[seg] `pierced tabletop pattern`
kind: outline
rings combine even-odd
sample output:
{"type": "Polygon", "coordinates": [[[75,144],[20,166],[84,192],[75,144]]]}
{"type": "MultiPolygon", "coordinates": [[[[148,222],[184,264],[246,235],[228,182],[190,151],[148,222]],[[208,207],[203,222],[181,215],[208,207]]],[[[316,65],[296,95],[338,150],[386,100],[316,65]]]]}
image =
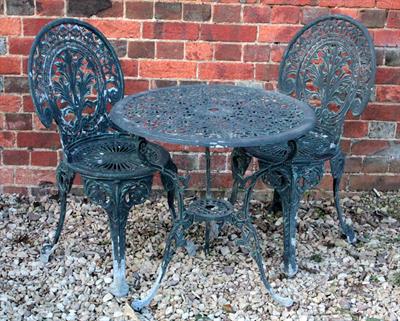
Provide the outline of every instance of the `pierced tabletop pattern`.
{"type": "Polygon", "coordinates": [[[111,119],[116,125],[126,131],[143,137],[160,141],[178,144],[215,147],[219,146],[232,147],[246,147],[283,142],[296,138],[304,134],[314,126],[315,120],[314,112],[307,104],[278,92],[266,91],[262,89],[229,85],[191,85],[187,86],[162,88],[126,97],[115,105],[110,113],[111,119]]]}

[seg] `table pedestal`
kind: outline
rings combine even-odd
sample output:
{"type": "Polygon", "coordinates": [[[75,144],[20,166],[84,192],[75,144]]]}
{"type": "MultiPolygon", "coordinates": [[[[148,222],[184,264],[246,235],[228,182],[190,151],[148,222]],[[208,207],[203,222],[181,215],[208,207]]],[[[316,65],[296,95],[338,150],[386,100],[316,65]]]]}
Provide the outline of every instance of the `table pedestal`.
{"type": "Polygon", "coordinates": [[[211,197],[210,152],[208,146],[206,149],[206,174],[207,180],[206,197],[192,202],[187,208],[184,208],[183,199],[183,195],[184,191],[187,186],[187,179],[178,177],[177,174],[164,168],[158,168],[163,174],[169,176],[171,180],[175,183],[175,189],[178,202],[178,215],[173,221],[173,227],[167,238],[162,262],[158,272],[158,276],[152,288],[148,294],[144,299],[134,300],[132,306],[134,310],[139,311],[144,307],[148,305],[154,297],[167,270],[168,265],[172,258],[178,247],[184,247],[189,245],[184,236],[185,232],[196,222],[206,222],[205,244],[204,249],[206,253],[208,252],[211,226],[211,222],[222,224],[227,223],[233,224],[236,228],[240,230],[241,237],[236,240],[236,244],[246,248],[257,264],[262,282],[274,300],[280,304],[287,307],[293,304],[292,299],[279,296],[274,292],[267,279],[257,233],[255,228],[251,222],[249,211],[249,206],[251,195],[257,179],[265,173],[265,169],[261,170],[247,178],[243,183],[243,187],[247,185],[245,189],[245,197],[242,209],[236,211],[230,202],[219,199],[215,199],[211,197]]]}

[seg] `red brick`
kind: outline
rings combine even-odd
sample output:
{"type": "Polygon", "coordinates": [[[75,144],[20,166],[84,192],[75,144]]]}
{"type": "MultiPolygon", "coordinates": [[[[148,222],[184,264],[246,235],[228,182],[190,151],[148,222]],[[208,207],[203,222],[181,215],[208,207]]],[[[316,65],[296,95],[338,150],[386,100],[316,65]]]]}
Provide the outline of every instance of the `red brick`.
{"type": "Polygon", "coordinates": [[[123,72],[123,74],[127,77],[137,77],[138,73],[138,63],[136,60],[126,59],[121,59],[120,61],[123,72]]]}
{"type": "Polygon", "coordinates": [[[376,84],[385,84],[400,85],[400,67],[394,68],[380,67],[377,69],[376,78],[376,84]]]}
{"type": "Polygon", "coordinates": [[[301,18],[301,23],[303,24],[307,24],[311,22],[317,18],[321,16],[327,15],[329,14],[329,10],[328,8],[310,7],[305,7],[302,9],[301,18]]]}
{"type": "Polygon", "coordinates": [[[392,30],[384,29],[386,30],[381,29],[383,30],[374,30],[373,34],[374,36],[374,44],[377,46],[399,46],[400,44],[400,30],[392,30]]]}
{"type": "Polygon", "coordinates": [[[344,126],[344,130],[343,135],[345,137],[351,138],[355,138],[366,137],[368,134],[368,122],[352,121],[346,121],[344,126]]]}
{"type": "Polygon", "coordinates": [[[6,165],[28,165],[29,163],[29,153],[28,151],[20,150],[4,150],[3,153],[3,164],[6,165]]]}
{"type": "Polygon", "coordinates": [[[270,22],[271,14],[271,8],[268,6],[245,6],[243,10],[243,21],[246,23],[268,23],[270,22]]]}
{"type": "Polygon", "coordinates": [[[30,113],[10,113],[6,114],[6,128],[10,130],[31,130],[32,128],[32,114],[30,113]]]}
{"type": "Polygon", "coordinates": [[[19,57],[0,57],[0,74],[20,74],[21,72],[21,58],[19,57]]]}
{"type": "Polygon", "coordinates": [[[298,22],[299,20],[300,12],[300,8],[295,6],[276,6],[272,8],[271,18],[271,22],[274,23],[283,23],[294,24],[298,22]]]}
{"type": "Polygon", "coordinates": [[[185,3],[183,8],[183,20],[188,21],[206,21],[210,20],[211,16],[211,6],[207,4],[197,4],[185,3]]]}
{"type": "Polygon", "coordinates": [[[22,74],[27,75],[28,75],[28,57],[22,57],[22,74]]]}
{"type": "Polygon", "coordinates": [[[141,77],[156,78],[190,78],[196,78],[196,62],[166,61],[140,61],[139,68],[139,73],[141,77]]]}
{"type": "Polygon", "coordinates": [[[3,36],[16,36],[21,34],[21,19],[19,18],[9,18],[1,17],[0,20],[0,35],[3,36]]]}
{"type": "Polygon", "coordinates": [[[0,168],[0,186],[7,184],[13,184],[14,182],[14,170],[10,168],[0,168]]]}
{"type": "Polygon", "coordinates": [[[9,37],[8,41],[9,47],[9,53],[11,54],[24,55],[28,55],[34,39],[34,38],[11,37],[9,37]]]}
{"type": "Polygon", "coordinates": [[[360,19],[363,24],[368,28],[382,28],[385,26],[386,18],[387,15],[386,10],[376,9],[364,9],[360,11],[360,19]]]}
{"type": "Polygon", "coordinates": [[[386,9],[400,9],[400,2],[397,0],[376,0],[376,7],[386,9]]]}
{"type": "Polygon", "coordinates": [[[240,22],[241,9],[241,5],[215,5],[214,8],[213,21],[218,23],[225,22],[240,22]]]}
{"type": "Polygon", "coordinates": [[[64,14],[64,1],[62,0],[36,0],[36,7],[37,15],[44,16],[63,16],[64,14]]]}
{"type": "Polygon", "coordinates": [[[277,80],[279,75],[279,65],[277,64],[257,64],[256,67],[256,79],[259,80],[264,80],[268,81],[273,80],[277,80]]]}
{"type": "Polygon", "coordinates": [[[199,35],[199,25],[192,23],[168,22],[154,22],[156,23],[145,22],[143,25],[143,38],[159,39],[182,40],[197,40],[199,35]]]}
{"type": "Polygon", "coordinates": [[[380,85],[376,86],[376,100],[380,102],[385,102],[383,101],[390,102],[396,102],[400,101],[400,86],[390,86],[384,85],[386,86],[378,86],[380,85]]]}
{"type": "Polygon", "coordinates": [[[180,3],[156,2],[155,5],[155,19],[168,20],[180,20],[182,16],[182,4],[180,3]]]}
{"type": "Polygon", "coordinates": [[[50,182],[51,183],[55,183],[55,175],[54,170],[46,170],[28,169],[18,168],[16,169],[15,178],[15,183],[18,184],[29,185],[33,185],[37,186],[37,185],[50,182]]]}
{"type": "Polygon", "coordinates": [[[184,44],[181,42],[157,42],[157,58],[164,59],[183,59],[184,53],[184,44]]]}
{"type": "Polygon", "coordinates": [[[145,41],[147,42],[141,41],[137,41],[133,42],[129,42],[128,49],[128,56],[131,58],[154,58],[155,56],[155,43],[152,41],[145,41]]]}
{"type": "Polygon", "coordinates": [[[125,94],[127,95],[136,94],[136,93],[145,91],[149,89],[149,81],[147,80],[125,79],[125,94]]]}
{"type": "Polygon", "coordinates": [[[58,133],[44,132],[19,132],[17,135],[17,146],[20,147],[44,148],[54,148],[52,149],[60,148],[60,139],[58,133]]]}
{"type": "Polygon", "coordinates": [[[91,24],[95,27],[99,29],[106,37],[113,38],[140,38],[140,23],[135,21],[118,20],[118,21],[112,19],[108,20],[102,20],[88,19],[87,22],[91,24]]]}
{"type": "Polygon", "coordinates": [[[185,55],[186,59],[191,60],[211,60],[213,56],[213,47],[212,45],[208,43],[194,42],[187,42],[185,47],[186,53],[185,55]]]}
{"type": "Polygon", "coordinates": [[[261,3],[264,4],[268,4],[287,5],[296,5],[300,6],[309,5],[313,5],[315,4],[315,0],[261,0],[261,3]]]}
{"type": "Polygon", "coordinates": [[[20,96],[8,95],[0,95],[0,112],[16,112],[20,111],[21,105],[21,98],[20,96]]]}
{"type": "Polygon", "coordinates": [[[29,194],[28,189],[27,187],[17,186],[5,186],[3,187],[3,191],[4,193],[15,194],[20,194],[27,195],[29,194]]]}
{"type": "Polygon", "coordinates": [[[387,17],[387,27],[390,28],[400,28],[400,11],[396,11],[390,10],[387,17]]]}
{"type": "Polygon", "coordinates": [[[360,141],[353,142],[351,146],[351,153],[354,155],[372,155],[389,147],[389,143],[387,141],[377,140],[358,140],[360,141]]]}
{"type": "Polygon", "coordinates": [[[126,17],[132,19],[152,19],[153,17],[153,10],[154,5],[153,2],[139,2],[133,1],[135,2],[126,2],[126,17]]]}
{"type": "Polygon", "coordinates": [[[199,78],[209,80],[213,79],[232,80],[244,80],[253,79],[253,70],[254,68],[252,64],[244,63],[200,63],[199,66],[199,78]]]}
{"type": "Polygon", "coordinates": [[[257,26],[232,25],[217,25],[205,24],[201,26],[200,39],[204,40],[213,41],[241,42],[252,42],[256,40],[257,32],[257,26]]]}
{"type": "Polygon", "coordinates": [[[319,6],[334,7],[362,7],[360,8],[374,7],[375,5],[375,0],[319,0],[319,6]]]}
{"type": "Polygon", "coordinates": [[[362,158],[360,157],[346,157],[345,164],[345,172],[348,173],[357,173],[361,172],[362,168],[362,158]]]}
{"type": "Polygon", "coordinates": [[[331,14],[336,14],[347,15],[355,19],[359,19],[359,11],[358,9],[346,8],[332,8],[331,10],[331,14]]]}
{"type": "Polygon", "coordinates": [[[276,62],[280,63],[282,61],[285,49],[286,49],[286,46],[278,45],[274,45],[272,46],[271,47],[271,60],[272,62],[276,62]]]}
{"type": "MultiPolygon", "coordinates": [[[[224,171],[227,169],[227,165],[229,162],[228,158],[227,160],[227,155],[223,154],[212,153],[211,160],[211,169],[214,171],[224,171]]],[[[199,169],[201,170],[205,170],[206,168],[206,164],[205,155],[201,153],[200,158],[200,165],[199,169]]]]}
{"type": "Polygon", "coordinates": [[[5,126],[4,119],[5,118],[3,113],[0,113],[0,130],[4,129],[5,126]]]}
{"type": "Polygon", "coordinates": [[[179,169],[184,171],[189,170],[198,170],[199,168],[199,159],[198,154],[192,153],[185,153],[183,154],[173,154],[173,160],[179,169]]]}
{"type": "Polygon", "coordinates": [[[241,61],[241,52],[242,48],[241,45],[231,44],[216,44],[215,49],[215,60],[237,61],[241,61]]]}
{"type": "Polygon", "coordinates": [[[44,26],[52,21],[52,19],[46,18],[23,18],[23,28],[24,36],[36,36],[39,32],[44,26]]]}
{"type": "Polygon", "coordinates": [[[397,191],[399,187],[399,176],[379,175],[350,175],[349,180],[349,189],[357,191],[362,191],[369,190],[375,188],[381,191],[386,191],[395,190],[397,191]]]}
{"type": "Polygon", "coordinates": [[[21,97],[23,98],[22,102],[23,110],[25,112],[35,112],[35,110],[31,96],[25,95],[21,97]]]}
{"type": "Polygon", "coordinates": [[[388,105],[384,104],[375,103],[373,104],[369,104],[368,106],[363,113],[361,117],[365,120],[371,120],[392,121],[400,121],[400,105],[392,104],[388,105]]]}
{"type": "Polygon", "coordinates": [[[244,50],[243,58],[245,62],[249,61],[250,62],[266,62],[269,60],[270,52],[270,46],[266,45],[245,45],[243,50],[244,50]]]}
{"type": "Polygon", "coordinates": [[[388,171],[389,163],[387,158],[385,157],[365,157],[363,163],[363,167],[362,169],[363,173],[384,173],[388,171]]]}
{"type": "Polygon", "coordinates": [[[57,164],[57,152],[49,151],[32,151],[31,154],[31,165],[36,166],[51,166],[55,167],[57,164]]]}
{"type": "Polygon", "coordinates": [[[10,131],[0,131],[0,146],[3,147],[11,147],[15,146],[16,138],[15,133],[10,131]]]}
{"type": "Polygon", "coordinates": [[[109,8],[105,10],[103,10],[97,13],[96,16],[101,17],[123,17],[124,9],[123,2],[121,1],[114,1],[116,0],[112,1],[112,6],[109,8]]]}
{"type": "Polygon", "coordinates": [[[260,26],[259,34],[259,38],[258,40],[262,42],[282,42],[287,43],[293,38],[296,33],[300,28],[299,26],[294,26],[274,25],[271,25],[267,26],[260,26]]]}

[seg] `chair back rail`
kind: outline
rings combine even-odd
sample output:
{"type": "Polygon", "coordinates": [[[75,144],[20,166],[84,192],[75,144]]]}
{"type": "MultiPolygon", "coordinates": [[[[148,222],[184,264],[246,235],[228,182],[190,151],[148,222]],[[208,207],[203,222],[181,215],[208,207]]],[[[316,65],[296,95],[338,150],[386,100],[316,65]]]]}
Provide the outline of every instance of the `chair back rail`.
{"type": "Polygon", "coordinates": [[[92,26],[80,20],[69,18],[63,18],[54,21],[44,27],[36,37],[29,56],[28,72],[31,95],[38,115],[43,125],[49,128],[54,120],[58,127],[63,148],[64,148],[80,139],[106,132],[110,125],[108,111],[112,105],[122,98],[124,94],[124,81],[120,63],[112,46],[102,33],[92,26]]]}
{"type": "Polygon", "coordinates": [[[278,86],[280,91],[293,96],[308,103],[316,108],[317,122],[316,130],[328,133],[335,144],[339,141],[342,133],[345,116],[350,109],[355,116],[360,115],[366,106],[373,90],[376,68],[375,51],[371,37],[364,26],[350,17],[338,15],[331,15],[322,17],[308,24],[297,33],[286,49],[280,68],[278,86]]]}

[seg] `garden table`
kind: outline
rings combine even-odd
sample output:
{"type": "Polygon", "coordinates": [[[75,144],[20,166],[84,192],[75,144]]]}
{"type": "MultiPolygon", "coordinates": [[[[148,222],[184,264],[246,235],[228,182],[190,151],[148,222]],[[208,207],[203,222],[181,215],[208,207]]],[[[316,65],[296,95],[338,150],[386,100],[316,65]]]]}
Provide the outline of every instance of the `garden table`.
{"type": "Polygon", "coordinates": [[[241,177],[241,187],[245,189],[245,197],[242,206],[238,209],[226,200],[211,197],[211,166],[210,147],[249,147],[287,142],[291,148],[286,160],[294,155],[296,148],[294,140],[311,130],[315,124],[315,117],[313,109],[305,103],[283,94],[258,88],[227,85],[189,85],[185,86],[161,88],[126,97],[115,105],[110,114],[112,122],[121,129],[136,136],[143,137],[139,154],[152,166],[158,169],[169,178],[176,194],[178,211],[173,218],[173,226],[167,238],[163,259],[156,282],[147,297],[141,300],[135,300],[132,305],[135,310],[139,310],[150,303],[158,288],[175,251],[178,247],[188,245],[183,233],[195,222],[206,222],[205,250],[208,250],[209,237],[211,222],[220,223],[228,222],[240,229],[241,235],[236,244],[246,247],[257,263],[261,279],[271,296],[282,305],[289,306],[294,302],[289,298],[285,298],[274,293],[266,277],[257,234],[249,215],[249,204],[252,192],[258,178],[262,177],[270,168],[264,168],[246,177],[241,177]],[[188,182],[188,177],[182,177],[175,172],[158,165],[146,148],[146,139],[170,143],[205,147],[206,161],[206,197],[192,201],[186,208],[183,203],[183,194],[188,182]]]}

